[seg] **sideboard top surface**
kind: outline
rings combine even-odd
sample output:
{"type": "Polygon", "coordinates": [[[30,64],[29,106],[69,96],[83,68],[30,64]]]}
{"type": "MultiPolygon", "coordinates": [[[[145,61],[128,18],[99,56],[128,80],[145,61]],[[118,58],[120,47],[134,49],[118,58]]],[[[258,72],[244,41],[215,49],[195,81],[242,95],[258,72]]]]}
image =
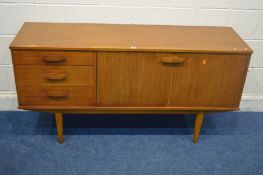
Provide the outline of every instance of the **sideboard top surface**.
{"type": "Polygon", "coordinates": [[[231,27],[183,26],[153,25],[139,25],[117,24],[96,24],[74,23],[24,23],[24,24],[10,46],[11,49],[44,50],[86,50],[109,51],[147,51],[170,52],[197,52],[220,53],[252,53],[252,51],[249,47],[231,27]]]}

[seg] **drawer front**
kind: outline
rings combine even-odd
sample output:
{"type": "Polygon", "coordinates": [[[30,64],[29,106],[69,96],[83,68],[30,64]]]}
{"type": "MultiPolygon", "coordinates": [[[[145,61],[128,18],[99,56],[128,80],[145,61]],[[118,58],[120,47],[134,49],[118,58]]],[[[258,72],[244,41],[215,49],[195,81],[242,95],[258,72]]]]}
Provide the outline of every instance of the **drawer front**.
{"type": "Polygon", "coordinates": [[[91,106],[95,105],[95,96],[94,89],[92,86],[82,87],[45,87],[31,86],[33,87],[21,87],[20,89],[20,93],[19,100],[20,106],[58,106],[58,108],[68,106],[68,107],[73,106],[91,106]]]}
{"type": "Polygon", "coordinates": [[[27,86],[94,86],[94,70],[93,66],[48,66],[26,65],[15,65],[15,69],[16,83],[18,87],[27,86]]]}
{"type": "Polygon", "coordinates": [[[94,63],[94,52],[83,52],[63,51],[64,52],[58,51],[21,51],[15,50],[17,51],[12,51],[13,64],[18,65],[93,65],[94,63]]]}

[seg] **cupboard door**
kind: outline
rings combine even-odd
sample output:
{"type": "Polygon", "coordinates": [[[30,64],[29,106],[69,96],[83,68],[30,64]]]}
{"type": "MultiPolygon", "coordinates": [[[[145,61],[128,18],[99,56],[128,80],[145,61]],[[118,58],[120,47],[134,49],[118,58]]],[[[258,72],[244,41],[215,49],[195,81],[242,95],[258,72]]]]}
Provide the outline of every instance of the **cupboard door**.
{"type": "Polygon", "coordinates": [[[157,53],[133,52],[98,52],[97,55],[97,85],[98,89],[97,93],[97,102],[99,106],[166,106],[169,98],[170,81],[172,69],[172,66],[168,65],[164,65],[160,60],[160,58],[157,53]]]}
{"type": "Polygon", "coordinates": [[[179,65],[174,66],[171,78],[171,82],[170,97],[168,102],[168,106],[187,107],[238,107],[240,100],[247,71],[250,55],[217,54],[193,54],[181,53],[179,54],[174,54],[171,56],[177,56],[184,59],[184,63],[179,65]]]}

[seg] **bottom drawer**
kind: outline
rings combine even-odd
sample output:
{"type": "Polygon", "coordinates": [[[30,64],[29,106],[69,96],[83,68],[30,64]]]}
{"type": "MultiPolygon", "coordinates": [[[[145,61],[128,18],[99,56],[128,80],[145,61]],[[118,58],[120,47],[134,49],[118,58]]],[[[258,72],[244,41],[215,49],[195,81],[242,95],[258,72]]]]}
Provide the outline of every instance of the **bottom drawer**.
{"type": "Polygon", "coordinates": [[[95,105],[95,96],[94,89],[91,85],[86,87],[24,87],[20,88],[19,95],[19,105],[22,106],[56,106],[60,107],[81,106],[91,106],[95,105]]]}

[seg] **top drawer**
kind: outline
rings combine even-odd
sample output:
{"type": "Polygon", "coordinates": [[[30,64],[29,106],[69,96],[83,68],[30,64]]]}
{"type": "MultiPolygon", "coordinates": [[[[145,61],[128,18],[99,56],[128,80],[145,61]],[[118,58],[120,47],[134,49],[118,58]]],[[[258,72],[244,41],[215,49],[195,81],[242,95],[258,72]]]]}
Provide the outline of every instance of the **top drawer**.
{"type": "Polygon", "coordinates": [[[18,65],[93,65],[94,63],[94,52],[84,52],[64,51],[23,51],[13,50],[12,52],[13,64],[18,65]]]}

